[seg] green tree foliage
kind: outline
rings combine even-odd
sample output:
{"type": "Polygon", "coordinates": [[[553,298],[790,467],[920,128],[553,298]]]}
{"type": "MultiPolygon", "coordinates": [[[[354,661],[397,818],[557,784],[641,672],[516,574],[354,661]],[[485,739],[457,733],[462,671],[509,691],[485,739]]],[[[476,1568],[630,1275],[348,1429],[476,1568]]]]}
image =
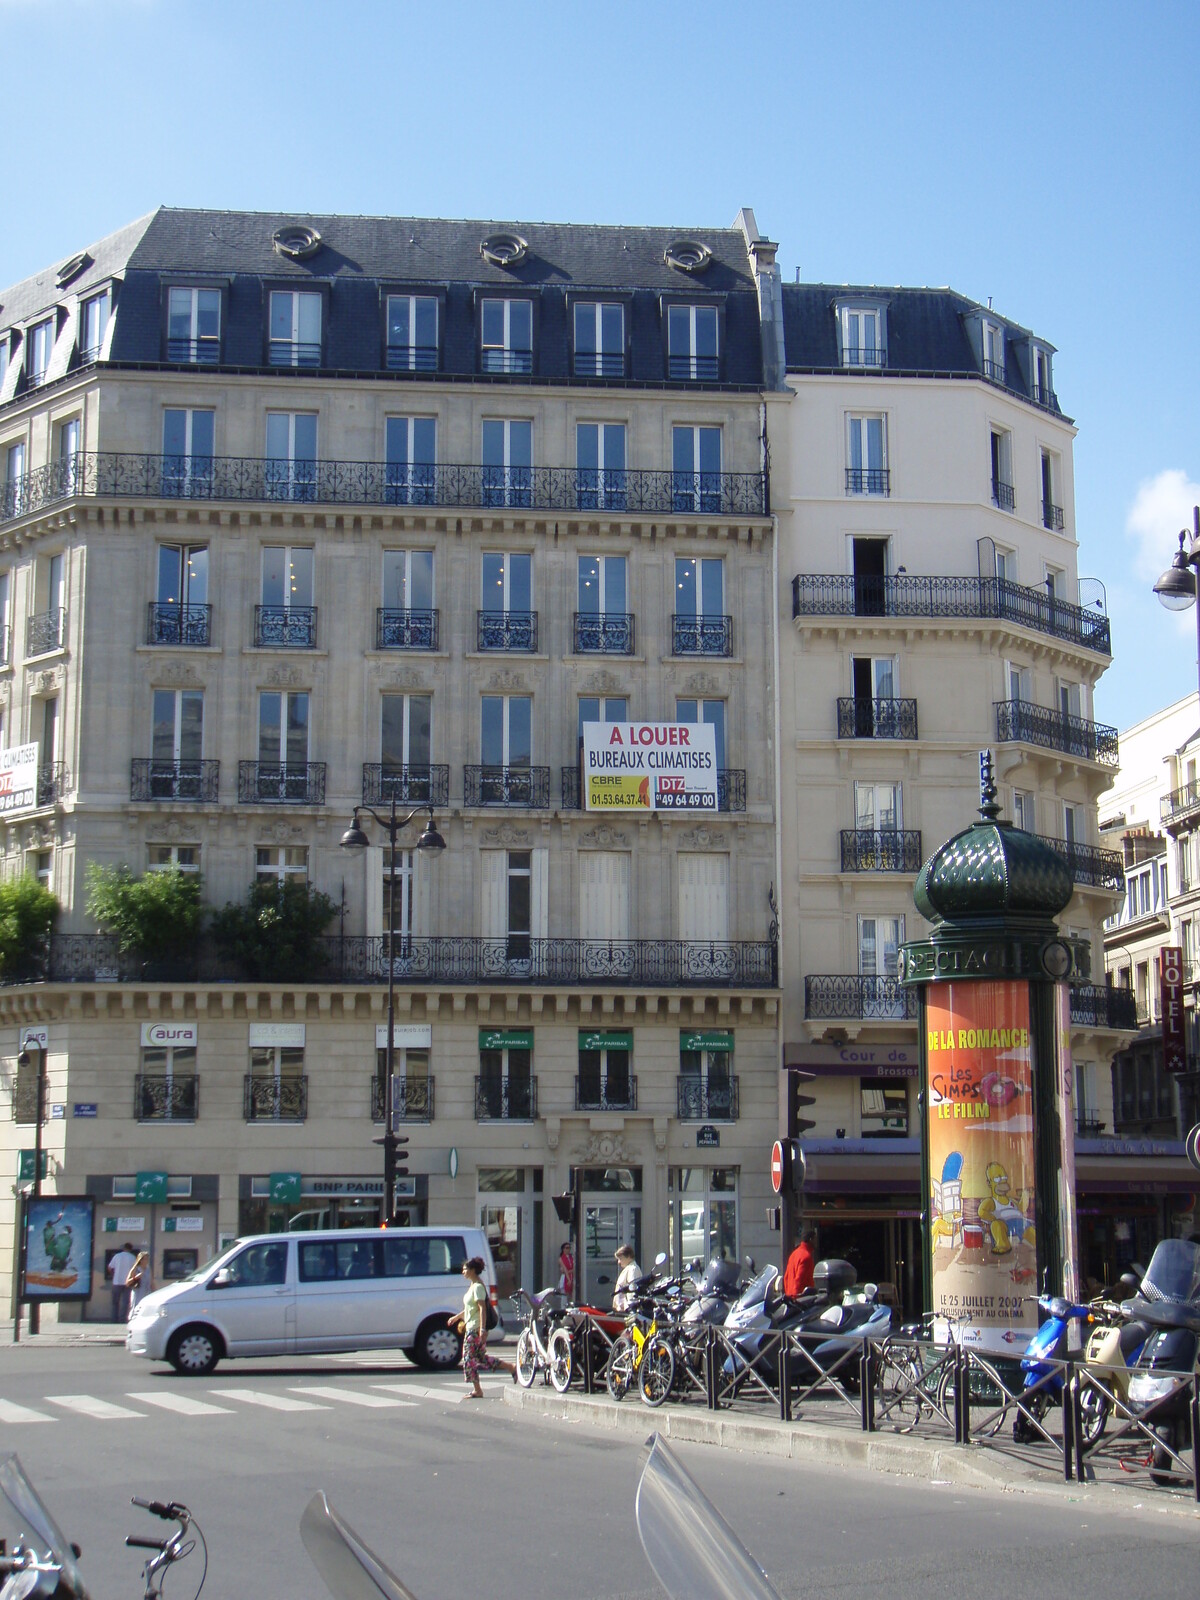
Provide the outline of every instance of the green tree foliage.
{"type": "Polygon", "coordinates": [[[198,940],[203,913],[198,876],[172,868],[148,871],[140,877],[134,877],[128,868],[89,863],[85,877],[87,912],[104,931],[114,936],[122,953],[163,960],[178,957],[193,950],[198,940]]]}
{"type": "Polygon", "coordinates": [[[284,982],[301,981],[314,975],[320,964],[319,938],[336,914],[336,904],[326,895],[299,880],[289,879],[278,884],[269,878],[254,881],[243,904],[230,903],[213,915],[211,933],[223,957],[251,980],[284,982]]]}
{"type": "Polygon", "coordinates": [[[59,909],[56,898],[32,876],[27,875],[0,884],[0,975],[10,980],[42,976],[48,938],[59,909]]]}

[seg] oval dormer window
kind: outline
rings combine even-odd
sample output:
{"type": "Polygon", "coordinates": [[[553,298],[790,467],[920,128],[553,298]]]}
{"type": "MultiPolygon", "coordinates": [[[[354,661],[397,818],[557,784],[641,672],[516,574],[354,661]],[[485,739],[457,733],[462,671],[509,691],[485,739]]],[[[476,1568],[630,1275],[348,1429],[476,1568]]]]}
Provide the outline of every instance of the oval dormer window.
{"type": "Polygon", "coordinates": [[[277,253],[290,260],[305,260],[316,254],[322,243],[322,237],[317,229],[307,225],[294,224],[278,228],[273,235],[273,246],[277,253]]]}
{"type": "Polygon", "coordinates": [[[56,286],[61,288],[68,284],[92,263],[92,257],[84,250],[73,256],[59,266],[56,272],[56,286]]]}
{"type": "Polygon", "coordinates": [[[678,238],[669,242],[664,251],[664,258],[667,264],[676,269],[689,274],[699,274],[705,271],[712,260],[712,252],[707,246],[696,240],[685,238],[678,238]]]}
{"type": "Polygon", "coordinates": [[[516,266],[525,259],[528,253],[528,242],[522,237],[512,232],[498,232],[483,239],[480,245],[480,256],[491,264],[501,268],[510,268],[516,266]]]}

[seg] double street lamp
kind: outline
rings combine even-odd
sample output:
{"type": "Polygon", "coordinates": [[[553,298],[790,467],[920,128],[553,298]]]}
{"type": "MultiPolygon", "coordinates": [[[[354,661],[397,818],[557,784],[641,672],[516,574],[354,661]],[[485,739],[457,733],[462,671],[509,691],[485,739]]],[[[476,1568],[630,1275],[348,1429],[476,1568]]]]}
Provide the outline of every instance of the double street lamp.
{"type": "Polygon", "coordinates": [[[387,831],[389,842],[389,884],[387,930],[387,969],[388,975],[386,1056],[384,1090],[384,1112],[385,1130],[381,1140],[384,1156],[383,1226],[390,1226],[395,1214],[398,1139],[395,1128],[394,1069],[394,1041],[395,907],[397,838],[402,829],[419,816],[427,813],[428,820],[416,844],[417,849],[435,856],[446,848],[446,842],[436,827],[432,805],[416,807],[405,815],[398,816],[394,788],[389,812],[382,815],[369,806],[355,806],[351,825],[341,837],[340,847],[351,854],[357,854],[368,848],[369,838],[360,825],[360,815],[366,814],[387,831]]]}

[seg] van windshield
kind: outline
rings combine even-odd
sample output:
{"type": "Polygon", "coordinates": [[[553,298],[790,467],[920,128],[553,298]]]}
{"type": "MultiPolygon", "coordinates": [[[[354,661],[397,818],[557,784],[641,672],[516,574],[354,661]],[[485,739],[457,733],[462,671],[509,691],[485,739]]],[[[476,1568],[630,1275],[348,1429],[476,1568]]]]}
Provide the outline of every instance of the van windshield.
{"type": "Polygon", "coordinates": [[[235,1239],[214,1257],[210,1257],[208,1261],[194,1269],[183,1278],[176,1281],[182,1284],[193,1283],[206,1278],[228,1260],[241,1246],[243,1240],[235,1239]]]}

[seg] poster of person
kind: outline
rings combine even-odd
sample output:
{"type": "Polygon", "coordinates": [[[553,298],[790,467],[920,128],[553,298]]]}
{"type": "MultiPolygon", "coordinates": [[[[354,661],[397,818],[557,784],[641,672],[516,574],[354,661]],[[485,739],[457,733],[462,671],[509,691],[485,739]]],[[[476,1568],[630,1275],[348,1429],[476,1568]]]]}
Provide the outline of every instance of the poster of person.
{"type": "Polygon", "coordinates": [[[88,1299],[91,1293],[94,1210],[94,1200],[84,1196],[41,1196],[28,1198],[25,1204],[26,1240],[22,1295],[23,1300],[88,1299]]]}
{"type": "Polygon", "coordinates": [[[999,1354],[1021,1352],[1037,1325],[1036,1309],[1024,1299],[1036,1290],[1035,1176],[1029,995],[1023,982],[983,981],[930,984],[927,1006],[928,1132],[931,1168],[930,1235],[934,1316],[955,1323],[955,1336],[966,1345],[999,1354]]]}

